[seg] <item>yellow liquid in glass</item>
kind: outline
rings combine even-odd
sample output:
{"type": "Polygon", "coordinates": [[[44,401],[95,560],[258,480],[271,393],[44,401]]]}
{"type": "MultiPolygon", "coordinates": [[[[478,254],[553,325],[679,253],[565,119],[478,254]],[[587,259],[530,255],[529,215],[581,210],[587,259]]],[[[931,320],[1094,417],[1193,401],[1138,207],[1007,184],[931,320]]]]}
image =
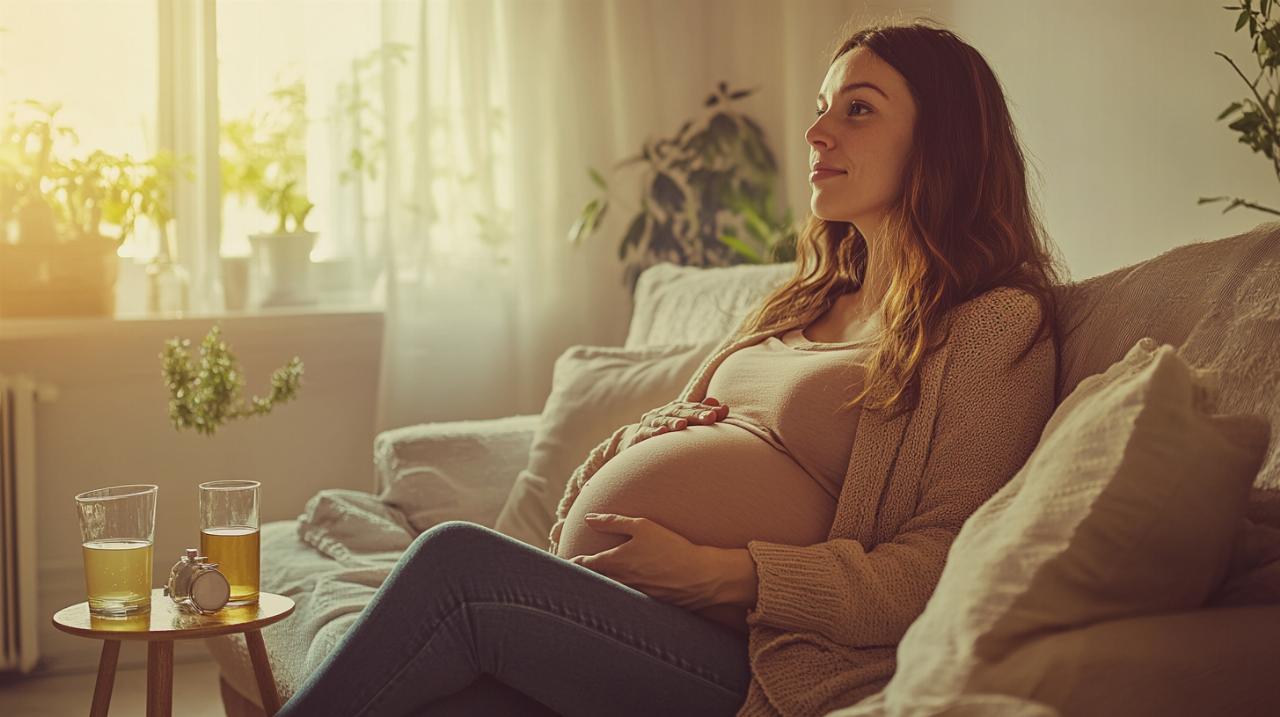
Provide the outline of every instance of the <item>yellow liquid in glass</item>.
{"type": "Polygon", "coordinates": [[[82,545],[89,608],[92,615],[111,617],[122,617],[150,610],[153,546],[150,541],[123,539],[88,541],[82,545]]]}
{"type": "Polygon", "coordinates": [[[201,554],[208,557],[209,562],[216,563],[230,584],[230,597],[228,605],[243,605],[257,603],[259,595],[259,568],[260,550],[259,529],[246,527],[223,527],[219,528],[206,528],[201,531],[201,554]]]}

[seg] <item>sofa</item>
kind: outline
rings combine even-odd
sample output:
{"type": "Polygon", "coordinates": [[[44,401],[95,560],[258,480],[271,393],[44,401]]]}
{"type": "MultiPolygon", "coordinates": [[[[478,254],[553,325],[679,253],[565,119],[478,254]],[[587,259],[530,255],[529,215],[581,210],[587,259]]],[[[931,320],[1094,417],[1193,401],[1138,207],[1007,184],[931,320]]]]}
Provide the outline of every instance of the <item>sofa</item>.
{"type": "MultiPolygon", "coordinates": [[[[262,589],[291,596],[299,605],[293,617],[263,630],[280,695],[287,699],[348,629],[402,551],[422,527],[449,520],[467,520],[493,527],[528,459],[541,416],[532,413],[485,420],[449,421],[399,428],[378,434],[373,449],[376,482],[372,491],[320,491],[297,519],[262,525],[262,589]]],[[[1060,402],[1085,378],[1104,372],[1144,336],[1172,346],[1191,365],[1221,371],[1219,410],[1259,415],[1280,428],[1280,222],[1271,222],[1234,236],[1182,245],[1145,261],[1092,278],[1058,286],[1059,310],[1056,320],[1062,336],[1057,395],[1060,402]]],[[[1076,675],[1071,694],[1055,694],[1053,685],[1034,686],[1009,697],[1027,708],[1050,703],[1067,715],[1127,688],[1107,680],[1118,664],[1137,659],[1159,664],[1161,653],[1151,651],[1153,635],[1166,655],[1183,649],[1201,652],[1203,669],[1187,670],[1187,660],[1171,661],[1159,684],[1160,700],[1145,702],[1149,714],[1280,714],[1280,680],[1266,678],[1280,666],[1280,559],[1274,538],[1280,536],[1280,440],[1271,440],[1256,478],[1229,573],[1247,577],[1233,605],[1105,622],[1038,641],[1039,661],[1076,675]],[[1115,646],[1102,656],[1086,648],[1092,643],[1115,646]]],[[[791,274],[792,264],[699,269],[663,263],[644,270],[637,282],[632,316],[624,346],[627,350],[682,344],[711,345],[732,329],[757,299],[791,274]]],[[[228,716],[263,714],[243,637],[225,636],[206,641],[220,667],[222,696],[228,716]]],[[[1137,691],[1116,702],[1118,713],[1144,714],[1137,691]]],[[[975,709],[951,714],[1051,714],[1056,711],[975,709]]],[[[1020,670],[1017,658],[1007,666],[1011,674],[1020,670]]],[[[1021,688],[999,687],[993,689],[1010,694],[1021,688]]]]}

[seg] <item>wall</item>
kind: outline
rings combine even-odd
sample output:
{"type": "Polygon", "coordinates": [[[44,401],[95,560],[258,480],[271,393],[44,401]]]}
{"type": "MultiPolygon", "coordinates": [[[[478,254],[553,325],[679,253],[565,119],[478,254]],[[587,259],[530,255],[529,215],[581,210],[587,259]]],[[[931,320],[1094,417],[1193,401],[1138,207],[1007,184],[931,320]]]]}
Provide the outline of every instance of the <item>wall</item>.
{"type": "Polygon", "coordinates": [[[1257,71],[1246,29],[1233,34],[1236,14],[1220,8],[1225,3],[1152,0],[1119,3],[1095,0],[1064,3],[991,1],[954,3],[949,26],[983,53],[1002,81],[1030,157],[1043,177],[1042,198],[1045,221],[1075,278],[1082,279],[1145,259],[1177,245],[1233,235],[1276,217],[1239,208],[1223,215],[1221,204],[1196,206],[1200,196],[1238,195],[1276,207],[1276,178],[1268,161],[1237,142],[1235,133],[1214,119],[1229,103],[1249,95],[1247,86],[1214,50],[1226,52],[1252,80],[1257,71]]]}
{"type": "MultiPolygon", "coordinates": [[[[197,346],[213,319],[129,321],[0,322],[0,373],[29,375],[58,388],[58,400],[38,406],[37,499],[41,670],[89,669],[96,664],[100,643],[55,631],[47,620],[57,609],[85,599],[80,541],[72,497],[93,488],[132,483],[158,484],[153,587],[160,587],[184,547],[198,547],[197,484],[221,478],[247,478],[262,481],[261,522],[295,518],[315,491],[327,488],[372,489],[372,447],[377,374],[382,334],[381,313],[347,313],[222,319],[223,337],[240,358],[251,396],[264,394],[270,372],[298,354],[304,362],[303,388],[295,401],[279,406],[271,415],[228,425],[212,437],[174,430],[167,416],[167,391],[161,378],[159,354],[167,337],[186,337],[197,346]]],[[[202,659],[207,655],[199,641],[179,643],[177,659],[202,659]]],[[[145,664],[145,649],[124,648],[121,664],[145,664]]]]}

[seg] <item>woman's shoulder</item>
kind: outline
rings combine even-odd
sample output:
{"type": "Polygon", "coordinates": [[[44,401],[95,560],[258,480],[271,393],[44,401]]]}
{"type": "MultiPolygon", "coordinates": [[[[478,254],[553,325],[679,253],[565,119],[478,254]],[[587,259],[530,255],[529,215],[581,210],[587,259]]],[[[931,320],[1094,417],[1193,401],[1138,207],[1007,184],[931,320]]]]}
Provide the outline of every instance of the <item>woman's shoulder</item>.
{"type": "Polygon", "coordinates": [[[1042,324],[1043,310],[1040,298],[1033,292],[1020,287],[1008,286],[997,286],[969,299],[954,307],[948,340],[955,340],[984,347],[997,352],[1001,346],[1010,345],[1025,347],[1040,330],[1042,324]]]}

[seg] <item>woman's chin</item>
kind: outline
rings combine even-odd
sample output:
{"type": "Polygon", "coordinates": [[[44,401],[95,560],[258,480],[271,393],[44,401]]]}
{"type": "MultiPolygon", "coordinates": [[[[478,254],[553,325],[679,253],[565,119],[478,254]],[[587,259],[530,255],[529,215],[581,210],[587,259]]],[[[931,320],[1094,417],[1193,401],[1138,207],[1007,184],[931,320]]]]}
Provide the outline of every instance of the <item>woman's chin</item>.
{"type": "Polygon", "coordinates": [[[822,201],[816,190],[811,201],[811,212],[813,216],[821,220],[835,222],[850,222],[845,213],[832,208],[827,201],[822,201]]]}

